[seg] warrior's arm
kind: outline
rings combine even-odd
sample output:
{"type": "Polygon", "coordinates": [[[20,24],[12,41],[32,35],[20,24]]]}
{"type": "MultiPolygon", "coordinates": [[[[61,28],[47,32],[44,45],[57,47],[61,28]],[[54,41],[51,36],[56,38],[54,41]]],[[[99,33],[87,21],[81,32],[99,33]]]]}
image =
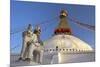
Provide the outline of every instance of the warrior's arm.
{"type": "Polygon", "coordinates": [[[33,34],[32,39],[32,43],[37,43],[38,41],[36,34],[33,34]]]}

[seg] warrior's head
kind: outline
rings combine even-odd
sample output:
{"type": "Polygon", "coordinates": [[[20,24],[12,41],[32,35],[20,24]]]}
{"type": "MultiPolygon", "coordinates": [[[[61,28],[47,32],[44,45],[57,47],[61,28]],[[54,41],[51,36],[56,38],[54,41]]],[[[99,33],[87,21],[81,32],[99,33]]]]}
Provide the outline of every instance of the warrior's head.
{"type": "Polygon", "coordinates": [[[27,29],[30,31],[32,31],[33,28],[31,24],[29,24],[27,29]]]}
{"type": "Polygon", "coordinates": [[[34,32],[38,37],[40,35],[41,31],[41,30],[40,26],[37,25],[34,30],[34,32]]]}

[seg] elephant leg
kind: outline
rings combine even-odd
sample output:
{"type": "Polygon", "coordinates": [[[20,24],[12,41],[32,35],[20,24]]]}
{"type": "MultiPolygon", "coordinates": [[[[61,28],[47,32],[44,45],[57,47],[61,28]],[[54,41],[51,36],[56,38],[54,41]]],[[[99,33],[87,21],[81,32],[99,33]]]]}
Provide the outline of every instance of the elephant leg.
{"type": "Polygon", "coordinates": [[[37,59],[37,55],[36,51],[33,52],[34,59],[35,63],[37,59]]]}
{"type": "Polygon", "coordinates": [[[37,51],[36,62],[39,63],[40,63],[40,51],[37,51]]]}
{"type": "Polygon", "coordinates": [[[33,52],[35,48],[33,44],[32,44],[29,46],[28,57],[29,58],[32,60],[33,60],[33,52]]]}
{"type": "Polygon", "coordinates": [[[27,50],[28,52],[28,47],[26,47],[23,57],[26,58],[27,58],[27,52],[28,54],[27,50]]]}
{"type": "Polygon", "coordinates": [[[21,54],[20,58],[25,59],[26,51],[27,46],[25,42],[22,47],[21,54]]]}
{"type": "Polygon", "coordinates": [[[40,63],[42,63],[43,55],[43,51],[40,51],[40,63]]]}
{"type": "Polygon", "coordinates": [[[40,52],[38,55],[38,63],[40,63],[40,52]]]}

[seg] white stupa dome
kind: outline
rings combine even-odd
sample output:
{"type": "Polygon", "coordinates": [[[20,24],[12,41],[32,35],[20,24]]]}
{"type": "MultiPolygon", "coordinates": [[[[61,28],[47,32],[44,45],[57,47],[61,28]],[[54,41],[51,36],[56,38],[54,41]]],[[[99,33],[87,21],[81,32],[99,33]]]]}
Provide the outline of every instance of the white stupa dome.
{"type": "Polygon", "coordinates": [[[80,61],[84,62],[89,61],[93,61],[95,56],[94,55],[94,51],[89,44],[88,44],[76,37],[72,35],[72,31],[69,25],[68,24],[68,20],[66,19],[68,15],[65,10],[62,10],[60,14],[60,22],[56,29],[54,31],[54,36],[53,36],[47,40],[45,41],[44,42],[44,50],[43,59],[44,57],[43,62],[44,64],[61,63],[76,62],[82,62],[80,61]]]}
{"type": "Polygon", "coordinates": [[[51,38],[48,40],[44,41],[44,49],[51,49],[49,48],[53,49],[51,48],[56,48],[56,46],[61,49],[65,49],[63,48],[69,49],[73,49],[86,50],[91,50],[89,51],[93,50],[90,45],[86,43],[78,38],[74,36],[70,35],[58,34],[60,35],[55,35],[51,38]]]}

